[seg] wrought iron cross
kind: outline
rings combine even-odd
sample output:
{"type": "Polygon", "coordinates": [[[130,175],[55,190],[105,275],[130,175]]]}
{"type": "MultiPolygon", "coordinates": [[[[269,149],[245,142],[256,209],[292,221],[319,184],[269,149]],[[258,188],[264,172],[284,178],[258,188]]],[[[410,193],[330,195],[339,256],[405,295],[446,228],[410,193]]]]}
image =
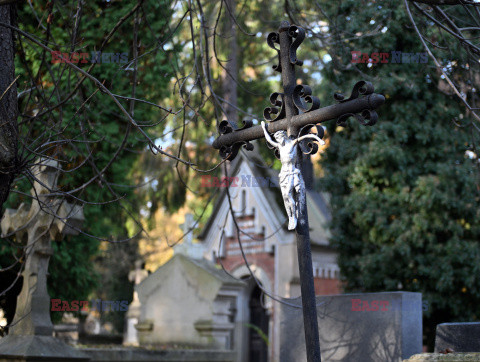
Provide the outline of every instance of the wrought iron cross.
{"type": "Polygon", "coordinates": [[[275,92],[270,97],[271,107],[264,109],[264,117],[268,124],[263,130],[261,125],[253,126],[253,121],[244,121],[241,128],[227,120],[222,121],[219,126],[220,135],[213,143],[214,149],[219,149],[221,157],[233,160],[242,146],[248,150],[253,150],[253,145],[249,142],[265,136],[270,146],[276,148],[275,154],[282,160],[282,169],[280,173],[280,182],[289,220],[289,229],[295,228],[296,233],[305,335],[308,362],[320,362],[321,360],[310,241],[308,219],[301,165],[302,154],[297,152],[297,143],[303,154],[315,154],[319,147],[311,140],[323,136],[323,128],[317,124],[336,118],[338,125],[345,126],[345,120],[353,115],[362,125],[374,125],[378,117],[375,109],[384,103],[385,98],[379,94],[375,94],[372,83],[364,81],[356,82],[350,97],[346,98],[341,94],[333,94],[337,104],[321,108],[319,99],[313,95],[310,86],[296,83],[295,66],[302,66],[303,62],[297,58],[296,51],[305,38],[305,30],[299,26],[291,25],[284,20],[277,31],[270,33],[267,38],[267,44],[278,52],[278,64],[272,67],[276,71],[281,72],[284,93],[275,92]],[[317,127],[317,137],[309,133],[313,127],[317,127]],[[268,132],[275,133],[276,142],[271,139],[268,132]],[[293,191],[294,205],[288,200],[293,191]],[[298,220],[291,220],[292,211],[298,220]],[[285,182],[282,188],[282,177],[285,182]]]}

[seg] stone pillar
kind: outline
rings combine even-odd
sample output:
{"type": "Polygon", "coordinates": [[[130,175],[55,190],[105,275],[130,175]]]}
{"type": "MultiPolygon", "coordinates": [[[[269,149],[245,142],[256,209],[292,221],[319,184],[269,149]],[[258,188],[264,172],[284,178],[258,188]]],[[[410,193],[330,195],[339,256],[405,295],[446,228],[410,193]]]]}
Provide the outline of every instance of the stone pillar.
{"type": "Polygon", "coordinates": [[[137,291],[136,290],[136,286],[142,282],[148,275],[148,272],[142,268],[143,261],[138,259],[135,263],[135,270],[132,270],[129,274],[129,280],[134,283],[134,288],[133,299],[126,314],[126,324],[125,328],[123,345],[138,346],[139,344],[137,331],[136,326],[138,323],[141,313],[141,304],[139,300],[137,291]]]}

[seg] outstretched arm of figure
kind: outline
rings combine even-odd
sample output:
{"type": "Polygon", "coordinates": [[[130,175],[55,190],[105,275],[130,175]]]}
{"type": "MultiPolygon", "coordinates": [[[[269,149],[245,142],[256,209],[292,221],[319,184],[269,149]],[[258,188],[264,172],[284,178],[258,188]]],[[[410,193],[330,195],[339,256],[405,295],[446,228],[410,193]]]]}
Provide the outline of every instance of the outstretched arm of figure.
{"type": "Polygon", "coordinates": [[[265,138],[269,144],[270,143],[273,146],[279,149],[280,145],[274,141],[273,140],[269,134],[266,128],[265,122],[263,120],[261,123],[262,128],[264,132],[265,138]]]}
{"type": "Polygon", "coordinates": [[[308,134],[303,136],[302,136],[294,140],[295,144],[296,144],[301,141],[305,139],[312,138],[319,142],[322,146],[323,144],[324,146],[325,142],[317,136],[313,134],[308,134]]]}

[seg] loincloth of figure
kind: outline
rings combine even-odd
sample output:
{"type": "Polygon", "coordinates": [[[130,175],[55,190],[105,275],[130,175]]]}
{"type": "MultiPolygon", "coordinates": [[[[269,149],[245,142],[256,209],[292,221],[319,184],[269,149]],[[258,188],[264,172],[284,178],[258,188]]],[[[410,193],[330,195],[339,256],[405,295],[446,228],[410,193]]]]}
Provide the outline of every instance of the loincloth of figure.
{"type": "Polygon", "coordinates": [[[299,169],[295,168],[295,169],[287,171],[280,171],[279,176],[279,180],[280,186],[282,191],[285,190],[285,192],[290,192],[291,188],[295,188],[296,189],[303,184],[303,179],[301,173],[299,169]]]}

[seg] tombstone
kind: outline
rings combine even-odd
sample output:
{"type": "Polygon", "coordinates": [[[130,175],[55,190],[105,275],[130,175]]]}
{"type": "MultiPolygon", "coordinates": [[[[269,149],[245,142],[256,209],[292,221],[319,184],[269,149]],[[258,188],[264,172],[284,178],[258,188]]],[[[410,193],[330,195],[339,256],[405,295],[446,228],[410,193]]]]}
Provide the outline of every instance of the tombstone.
{"type": "Polygon", "coordinates": [[[447,323],[439,324],[436,329],[435,347],[434,351],[438,353],[450,349],[456,352],[480,352],[480,322],[470,322],[468,323],[447,323]]]}
{"type": "MultiPolygon", "coordinates": [[[[387,292],[383,293],[351,294],[328,296],[316,296],[322,361],[360,362],[380,361],[385,362],[399,362],[415,354],[422,352],[422,306],[421,293],[401,292],[387,292]]],[[[306,360],[302,313],[301,309],[282,304],[280,314],[280,362],[302,362],[306,360]]],[[[290,304],[301,306],[301,298],[284,300],[290,304]]]]}
{"type": "Polygon", "coordinates": [[[71,345],[77,345],[79,338],[79,318],[75,317],[72,313],[64,313],[62,318],[61,323],[54,325],[54,336],[59,339],[71,345]]]}
{"type": "Polygon", "coordinates": [[[96,335],[100,334],[101,330],[101,327],[100,320],[91,313],[89,313],[85,320],[83,327],[83,332],[88,335],[96,335]]]}
{"type": "Polygon", "coordinates": [[[126,326],[124,334],[124,338],[123,345],[139,346],[137,331],[135,327],[137,324],[140,317],[140,309],[141,305],[138,297],[138,293],[136,289],[137,285],[141,283],[148,275],[148,272],[142,268],[143,261],[138,259],[135,263],[135,270],[132,270],[129,274],[129,280],[134,283],[133,299],[129,306],[128,310],[126,314],[126,326]]]}
{"type": "Polygon", "coordinates": [[[2,237],[15,232],[17,240],[26,242],[26,262],[22,273],[23,279],[22,289],[17,299],[17,305],[15,315],[7,336],[0,340],[0,358],[14,358],[18,361],[42,358],[46,360],[88,360],[88,357],[59,340],[53,337],[53,325],[50,318],[50,299],[47,288],[48,262],[54,251],[51,245],[51,239],[59,241],[64,235],[76,234],[83,221],[83,211],[81,207],[67,203],[63,200],[54,198],[49,195],[56,188],[59,171],[59,165],[57,161],[51,160],[41,160],[31,169],[36,181],[31,192],[34,197],[29,210],[25,204],[21,204],[18,210],[7,209],[1,223],[2,237]]]}

